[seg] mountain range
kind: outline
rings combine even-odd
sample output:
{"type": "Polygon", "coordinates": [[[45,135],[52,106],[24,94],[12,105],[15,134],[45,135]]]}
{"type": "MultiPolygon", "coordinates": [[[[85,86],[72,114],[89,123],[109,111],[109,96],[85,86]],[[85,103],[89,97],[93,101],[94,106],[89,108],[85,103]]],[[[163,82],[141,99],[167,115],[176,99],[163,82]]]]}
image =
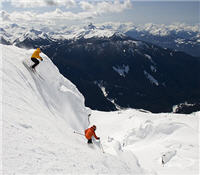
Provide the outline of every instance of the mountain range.
{"type": "Polygon", "coordinates": [[[168,48],[173,49],[178,51],[182,51],[189,54],[193,56],[200,57],[200,38],[199,27],[197,26],[191,27],[187,27],[180,25],[176,26],[170,25],[172,26],[160,26],[153,24],[149,24],[142,28],[140,27],[136,27],[126,32],[127,35],[143,41],[144,41],[158,45],[164,48],[168,48]]]}
{"type": "Polygon", "coordinates": [[[2,37],[1,42],[5,44],[13,44],[19,47],[33,48],[40,47],[45,54],[49,56],[62,74],[74,83],[85,97],[85,103],[89,108],[107,111],[123,108],[134,108],[148,110],[152,112],[168,112],[172,111],[174,105],[181,106],[174,112],[190,113],[200,109],[200,76],[199,72],[200,64],[200,59],[175,49],[167,48],[162,39],[173,46],[171,40],[176,41],[180,41],[178,37],[182,36],[185,40],[177,44],[183,45],[191,47],[195,44],[194,50],[199,47],[199,40],[194,38],[199,34],[194,32],[192,35],[196,42],[186,42],[187,39],[190,40],[192,39],[182,31],[182,35],[174,33],[162,36],[151,35],[143,32],[139,32],[133,29],[127,31],[122,26],[115,30],[114,27],[104,26],[98,27],[91,24],[82,28],[78,29],[69,30],[69,28],[64,28],[60,31],[54,32],[47,29],[29,29],[14,24],[0,29],[2,37]],[[153,44],[155,41],[157,45],[153,44]]]}
{"type": "Polygon", "coordinates": [[[38,29],[31,27],[23,27],[16,24],[2,25],[0,29],[1,43],[10,44],[15,43],[17,39],[23,40],[28,37],[33,39],[40,38],[50,38],[53,40],[63,40],[84,37],[84,38],[99,37],[111,37],[114,33],[119,32],[126,34],[126,35],[142,41],[145,41],[150,43],[155,44],[164,48],[169,48],[174,50],[181,51],[185,52],[193,56],[200,57],[200,40],[199,25],[190,26],[185,24],[178,24],[180,23],[169,25],[165,25],[151,24],[151,23],[143,25],[137,25],[130,23],[121,24],[119,23],[107,23],[99,25],[93,25],[91,22],[89,25],[83,26],[65,26],[57,29],[49,27],[42,27],[38,29]]]}

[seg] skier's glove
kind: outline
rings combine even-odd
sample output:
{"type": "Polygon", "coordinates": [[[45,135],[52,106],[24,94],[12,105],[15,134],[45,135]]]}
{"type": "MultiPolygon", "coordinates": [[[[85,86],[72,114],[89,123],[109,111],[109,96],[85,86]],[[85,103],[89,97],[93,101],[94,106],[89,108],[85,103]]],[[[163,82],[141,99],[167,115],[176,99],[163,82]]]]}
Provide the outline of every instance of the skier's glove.
{"type": "Polygon", "coordinates": [[[100,137],[98,137],[97,140],[100,140],[100,137]]]}
{"type": "Polygon", "coordinates": [[[41,61],[43,61],[43,58],[41,58],[41,61]]]}

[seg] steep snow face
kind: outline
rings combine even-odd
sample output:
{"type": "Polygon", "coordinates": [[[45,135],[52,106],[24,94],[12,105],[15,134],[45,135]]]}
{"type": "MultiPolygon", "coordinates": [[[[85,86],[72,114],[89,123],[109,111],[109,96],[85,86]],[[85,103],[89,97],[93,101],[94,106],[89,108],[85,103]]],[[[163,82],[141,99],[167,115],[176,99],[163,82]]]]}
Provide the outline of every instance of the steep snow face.
{"type": "Polygon", "coordinates": [[[88,116],[88,110],[84,105],[84,99],[75,86],[61,75],[55,66],[46,55],[42,54],[44,61],[40,63],[36,69],[36,73],[34,73],[24,66],[23,62],[28,65],[32,65],[30,58],[33,50],[28,50],[22,49],[12,46],[8,46],[0,45],[2,50],[3,67],[1,69],[1,79],[3,84],[2,99],[1,103],[2,109],[2,120],[4,125],[0,124],[2,131],[2,143],[3,152],[2,156],[3,164],[3,169],[0,170],[4,174],[135,174],[144,174],[145,172],[141,167],[136,157],[132,153],[129,157],[128,163],[126,153],[120,156],[116,156],[108,154],[103,154],[97,141],[91,148],[86,144],[86,140],[84,136],[76,134],[72,131],[76,130],[83,134],[89,123],[88,116]]]}
{"type": "Polygon", "coordinates": [[[91,122],[96,123],[97,127],[97,134],[101,136],[105,152],[115,155],[121,156],[129,152],[129,157],[127,154],[127,162],[133,154],[142,167],[148,170],[148,174],[177,175],[179,174],[184,175],[194,175],[199,174],[199,139],[199,126],[200,112],[195,113],[188,115],[167,113],[153,114],[149,112],[143,112],[132,109],[114,112],[105,112],[93,111],[91,117],[91,122]]]}
{"type": "Polygon", "coordinates": [[[34,50],[27,51],[14,47],[9,47],[3,46],[2,50],[3,54],[3,74],[4,79],[8,79],[8,83],[5,83],[3,89],[5,96],[3,96],[5,102],[18,108],[22,105],[22,110],[27,108],[27,106],[37,111],[39,115],[47,112],[50,116],[63,119],[67,125],[74,129],[83,128],[87,127],[87,121],[84,104],[84,99],[83,97],[72,83],[66,79],[60,74],[58,70],[53,64],[45,55],[41,54],[44,59],[44,61],[37,67],[35,75],[31,70],[27,70],[27,68],[21,63],[25,62],[29,66],[33,64],[30,58],[34,50]],[[17,100],[21,99],[20,102],[16,103],[15,99],[17,100]]]}

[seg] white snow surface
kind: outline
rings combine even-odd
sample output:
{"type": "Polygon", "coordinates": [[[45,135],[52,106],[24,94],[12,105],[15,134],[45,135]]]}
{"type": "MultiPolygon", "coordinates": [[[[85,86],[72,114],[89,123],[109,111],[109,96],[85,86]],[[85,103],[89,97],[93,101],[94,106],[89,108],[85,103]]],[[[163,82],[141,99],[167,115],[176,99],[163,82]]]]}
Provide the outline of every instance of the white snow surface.
{"type": "Polygon", "coordinates": [[[8,46],[0,45],[2,50],[2,56],[3,66],[1,70],[1,80],[3,84],[2,98],[1,105],[3,109],[1,123],[3,122],[2,128],[3,134],[1,138],[3,151],[2,155],[3,167],[0,172],[7,174],[145,174],[145,170],[139,165],[136,157],[132,155],[127,163],[126,155],[118,156],[107,153],[103,154],[97,141],[92,147],[88,146],[87,141],[84,136],[73,133],[74,130],[83,133],[89,124],[88,117],[88,109],[84,105],[84,98],[73,84],[61,75],[56,67],[46,55],[42,54],[44,61],[40,63],[36,69],[37,73],[33,73],[22,64],[24,60],[26,64],[31,65],[30,57],[34,50],[27,50],[18,48],[14,46],[8,46]]]}
{"type": "Polygon", "coordinates": [[[128,109],[114,112],[107,112],[93,111],[91,117],[91,122],[97,124],[97,135],[100,135],[105,152],[120,156],[127,156],[127,162],[134,156],[138,163],[146,170],[147,174],[170,175],[199,175],[199,127],[200,111],[189,115],[167,113],[153,114],[149,112],[144,112],[132,109],[128,109]],[[162,164],[162,159],[163,157],[164,167],[162,164]]]}
{"type": "Polygon", "coordinates": [[[84,106],[84,98],[74,85],[71,82],[61,75],[56,67],[46,55],[42,54],[44,61],[40,63],[36,69],[37,73],[33,73],[22,64],[23,60],[28,65],[32,64],[30,60],[30,56],[34,50],[26,50],[11,46],[0,45],[3,65],[0,72],[1,83],[3,84],[1,95],[2,118],[0,123],[2,152],[0,152],[2,159],[2,168],[0,165],[0,172],[3,174],[132,174],[143,174],[154,175],[158,174],[195,175],[199,173],[199,145],[198,141],[199,133],[199,122],[200,112],[194,113],[190,115],[172,114],[153,114],[149,112],[131,109],[114,112],[107,112],[91,111],[84,106]],[[72,133],[74,130],[82,133],[90,125],[97,125],[96,135],[101,138],[101,142],[105,153],[102,152],[99,142],[94,140],[94,145],[87,145],[87,141],[84,136],[72,133]],[[92,112],[89,121],[88,114],[92,112]],[[165,163],[163,167],[162,163],[162,158],[165,163]]]}

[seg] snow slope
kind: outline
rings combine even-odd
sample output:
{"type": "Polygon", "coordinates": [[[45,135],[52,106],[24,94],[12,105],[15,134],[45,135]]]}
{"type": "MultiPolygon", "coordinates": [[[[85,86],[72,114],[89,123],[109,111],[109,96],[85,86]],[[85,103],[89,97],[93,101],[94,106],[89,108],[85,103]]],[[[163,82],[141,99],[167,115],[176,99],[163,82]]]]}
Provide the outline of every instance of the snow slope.
{"type": "Polygon", "coordinates": [[[1,68],[0,75],[3,86],[1,93],[1,98],[2,116],[0,124],[1,130],[0,136],[2,140],[2,153],[0,152],[3,162],[3,168],[0,161],[0,170],[5,174],[137,174],[188,175],[199,175],[199,124],[200,112],[194,113],[190,115],[161,113],[163,114],[153,114],[146,111],[141,111],[132,109],[113,112],[105,112],[93,111],[88,121],[88,115],[91,111],[84,106],[84,98],[73,84],[61,75],[56,67],[46,55],[41,54],[44,60],[37,68],[37,73],[33,73],[23,65],[23,61],[30,66],[30,58],[33,50],[26,50],[11,46],[0,45],[3,65],[1,68]],[[87,146],[85,137],[73,133],[74,130],[83,133],[85,128],[93,124],[97,124],[97,130],[96,134],[101,137],[101,141],[105,154],[102,153],[99,142],[95,142],[93,146],[87,146]]]}
{"type": "Polygon", "coordinates": [[[24,61],[27,65],[31,65],[30,57],[34,50],[27,50],[18,48],[14,46],[9,46],[1,45],[3,66],[1,69],[1,80],[3,84],[3,89],[1,92],[2,99],[1,103],[2,109],[2,118],[0,127],[2,127],[2,144],[3,154],[2,152],[3,168],[1,171],[5,174],[96,174],[147,174],[149,170],[144,170],[138,161],[137,157],[133,154],[128,152],[120,152],[118,156],[107,153],[103,154],[97,141],[91,148],[87,145],[84,136],[74,134],[73,131],[75,130],[83,133],[85,128],[89,126],[88,115],[89,111],[84,105],[84,99],[75,86],[68,80],[61,75],[56,67],[47,56],[41,54],[44,60],[36,69],[36,73],[33,73],[23,65],[24,61]]]}
{"type": "Polygon", "coordinates": [[[93,111],[90,119],[92,123],[96,123],[97,127],[97,135],[101,135],[103,147],[106,153],[120,156],[125,152],[129,152],[129,155],[134,154],[136,158],[144,168],[153,173],[160,175],[199,175],[199,126],[200,112],[194,113],[190,115],[178,114],[166,114],[168,113],[154,114],[147,112],[130,109],[128,110],[113,112],[105,112],[93,111]],[[162,158],[164,163],[164,167],[162,164],[162,158]]]}

